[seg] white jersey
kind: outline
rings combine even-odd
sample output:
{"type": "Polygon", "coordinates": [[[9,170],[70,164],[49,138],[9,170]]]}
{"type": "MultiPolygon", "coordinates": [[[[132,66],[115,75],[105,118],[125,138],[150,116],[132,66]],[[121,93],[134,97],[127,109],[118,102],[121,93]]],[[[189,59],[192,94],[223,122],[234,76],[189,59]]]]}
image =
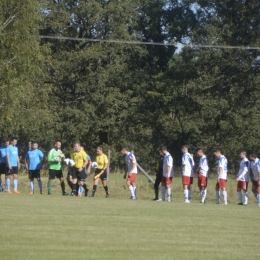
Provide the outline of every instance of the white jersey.
{"type": "Polygon", "coordinates": [[[258,177],[260,172],[260,161],[257,157],[256,160],[251,162],[250,166],[253,173],[254,179],[254,181],[258,181],[258,177]]]}
{"type": "Polygon", "coordinates": [[[244,181],[249,182],[250,165],[249,160],[247,158],[240,160],[240,166],[237,176],[238,177],[240,181],[244,181]]]}
{"type": "Polygon", "coordinates": [[[218,173],[219,179],[222,179],[227,180],[227,175],[228,163],[226,157],[223,155],[221,155],[219,159],[218,166],[218,173]],[[220,168],[222,168],[222,172],[220,174],[220,168]]]}
{"type": "Polygon", "coordinates": [[[128,153],[125,157],[125,162],[127,166],[128,170],[129,173],[132,174],[137,174],[137,165],[135,165],[134,169],[131,171],[132,168],[134,163],[136,163],[136,159],[133,153],[129,152],[128,153]]]}
{"type": "Polygon", "coordinates": [[[193,177],[194,173],[193,168],[195,164],[193,158],[190,153],[185,153],[184,155],[183,153],[182,160],[182,165],[186,165],[182,168],[182,175],[185,176],[193,177]]]}
{"type": "Polygon", "coordinates": [[[199,173],[204,176],[207,177],[208,177],[208,170],[209,170],[207,158],[204,154],[200,159],[199,166],[200,168],[199,173]]]}
{"type": "Polygon", "coordinates": [[[168,153],[164,156],[163,165],[163,176],[166,177],[172,177],[174,176],[173,167],[173,159],[170,153],[168,153]],[[170,168],[170,175],[167,175],[167,170],[169,166],[170,168]]]}

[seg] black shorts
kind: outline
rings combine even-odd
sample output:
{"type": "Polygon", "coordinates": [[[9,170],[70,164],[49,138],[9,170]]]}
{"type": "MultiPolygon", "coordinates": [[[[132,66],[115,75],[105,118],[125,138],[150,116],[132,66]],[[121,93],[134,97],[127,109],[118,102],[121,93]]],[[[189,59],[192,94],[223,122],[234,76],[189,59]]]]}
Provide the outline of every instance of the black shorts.
{"type": "Polygon", "coordinates": [[[0,166],[0,176],[2,174],[6,174],[6,164],[5,163],[1,163],[0,166]]]}
{"type": "Polygon", "coordinates": [[[11,171],[7,166],[6,171],[6,175],[8,176],[9,175],[18,174],[18,167],[12,167],[11,171]]]}
{"type": "MultiPolygon", "coordinates": [[[[102,181],[105,180],[107,180],[107,170],[104,170],[103,174],[99,177],[102,181]]],[[[96,169],[95,172],[95,176],[99,174],[103,169],[96,169]]]]}
{"type": "Polygon", "coordinates": [[[34,179],[35,178],[40,179],[40,170],[29,170],[29,179],[34,179]]]}
{"type": "Polygon", "coordinates": [[[49,169],[49,179],[55,179],[55,177],[58,178],[63,178],[63,175],[62,170],[57,170],[49,169]]]}
{"type": "Polygon", "coordinates": [[[84,169],[80,172],[77,168],[72,168],[72,175],[71,173],[72,179],[78,179],[80,181],[84,181],[86,177],[84,176],[86,175],[84,169]]]}

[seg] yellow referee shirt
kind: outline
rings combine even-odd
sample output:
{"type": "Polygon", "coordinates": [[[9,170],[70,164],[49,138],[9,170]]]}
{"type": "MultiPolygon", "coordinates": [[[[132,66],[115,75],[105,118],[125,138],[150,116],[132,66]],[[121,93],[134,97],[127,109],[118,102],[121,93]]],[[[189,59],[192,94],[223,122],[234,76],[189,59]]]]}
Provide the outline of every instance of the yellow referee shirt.
{"type": "Polygon", "coordinates": [[[72,150],[70,154],[72,161],[73,159],[75,163],[74,167],[77,168],[82,168],[84,164],[87,159],[87,157],[86,153],[82,150],[78,152],[73,151],[72,150]]]}
{"type": "Polygon", "coordinates": [[[98,165],[97,169],[98,168],[99,169],[103,169],[108,162],[108,159],[106,155],[104,154],[100,155],[97,155],[96,157],[96,161],[98,165]]]}

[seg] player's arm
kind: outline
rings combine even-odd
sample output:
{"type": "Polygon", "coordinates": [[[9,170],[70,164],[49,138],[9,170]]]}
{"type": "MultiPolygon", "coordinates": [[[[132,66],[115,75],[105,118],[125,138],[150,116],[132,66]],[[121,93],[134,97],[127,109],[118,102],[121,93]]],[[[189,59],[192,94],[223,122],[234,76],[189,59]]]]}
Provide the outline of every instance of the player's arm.
{"type": "Polygon", "coordinates": [[[41,153],[40,156],[40,169],[41,169],[45,161],[45,157],[43,153],[41,153]]]}
{"type": "Polygon", "coordinates": [[[187,156],[184,156],[182,159],[182,164],[181,168],[183,169],[185,166],[187,162],[187,156]]]}
{"type": "Polygon", "coordinates": [[[51,150],[48,154],[47,161],[50,162],[56,162],[52,152],[51,150]]]}
{"type": "Polygon", "coordinates": [[[245,176],[248,171],[248,162],[245,162],[244,164],[244,168],[242,173],[237,177],[236,181],[238,181],[245,176]]]}
{"type": "Polygon", "coordinates": [[[17,157],[18,170],[20,170],[20,159],[18,154],[17,157]]]}
{"type": "Polygon", "coordinates": [[[124,174],[124,179],[126,179],[128,172],[128,167],[129,166],[125,165],[124,174]]]}
{"type": "Polygon", "coordinates": [[[81,168],[80,168],[77,170],[82,171],[84,167],[86,167],[88,163],[87,156],[85,152],[83,155],[83,159],[84,163],[81,168]]]}
{"type": "Polygon", "coordinates": [[[29,157],[27,152],[25,159],[25,165],[27,172],[29,169],[28,165],[29,163],[29,157]]]}

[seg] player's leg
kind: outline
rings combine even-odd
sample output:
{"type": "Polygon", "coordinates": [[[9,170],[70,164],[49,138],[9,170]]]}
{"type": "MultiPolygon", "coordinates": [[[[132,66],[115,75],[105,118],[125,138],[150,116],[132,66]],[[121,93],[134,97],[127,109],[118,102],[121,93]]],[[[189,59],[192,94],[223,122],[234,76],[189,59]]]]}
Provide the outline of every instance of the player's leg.
{"type": "Polygon", "coordinates": [[[63,173],[61,169],[57,174],[56,177],[59,178],[60,182],[61,189],[62,191],[62,195],[65,196],[69,195],[65,190],[65,183],[63,173]]]}
{"type": "Polygon", "coordinates": [[[67,182],[69,186],[71,189],[72,191],[72,170],[74,170],[70,167],[69,166],[67,177],[67,182]]]}
{"type": "Polygon", "coordinates": [[[227,205],[227,197],[226,184],[226,180],[220,179],[221,183],[221,186],[223,198],[224,204],[227,205]]]}
{"type": "Polygon", "coordinates": [[[160,175],[156,176],[156,177],[154,185],[155,196],[154,200],[158,200],[159,198],[159,186],[161,182],[162,177],[160,175]]]}
{"type": "Polygon", "coordinates": [[[35,176],[33,176],[37,179],[38,183],[39,191],[40,189],[40,194],[43,194],[42,183],[40,174],[40,170],[36,170],[35,172],[35,176]]]}
{"type": "Polygon", "coordinates": [[[131,182],[131,176],[129,177],[128,178],[126,182],[127,187],[128,186],[130,193],[130,199],[135,199],[135,196],[134,189],[131,182]]]}
{"type": "Polygon", "coordinates": [[[54,180],[56,176],[56,171],[51,169],[49,169],[49,176],[47,185],[48,195],[51,195],[52,185],[53,178],[54,180]]]}
{"type": "Polygon", "coordinates": [[[190,177],[190,181],[188,187],[188,199],[190,202],[192,195],[192,191],[193,177],[190,177]]]}
{"type": "Polygon", "coordinates": [[[30,194],[33,195],[34,193],[34,180],[33,171],[29,170],[29,174],[30,186],[30,194]]]}
{"type": "Polygon", "coordinates": [[[184,202],[186,203],[190,203],[189,198],[189,193],[188,186],[190,185],[189,180],[190,182],[190,177],[186,176],[182,176],[183,191],[184,195],[184,202]]]}
{"type": "Polygon", "coordinates": [[[238,201],[238,205],[243,205],[242,201],[242,197],[241,184],[242,184],[241,181],[238,181],[237,184],[237,189],[238,201]]]}
{"type": "Polygon", "coordinates": [[[10,187],[11,182],[12,170],[11,170],[8,168],[6,168],[6,192],[10,194],[11,193],[12,193],[10,189],[11,185],[10,187]]]}
{"type": "Polygon", "coordinates": [[[172,178],[167,178],[166,181],[166,185],[168,197],[168,202],[171,202],[172,200],[172,195],[171,188],[172,178]]]}
{"type": "Polygon", "coordinates": [[[20,194],[20,192],[18,190],[18,167],[13,167],[13,178],[14,192],[16,194],[20,194]]]}
{"type": "Polygon", "coordinates": [[[161,181],[161,198],[156,201],[165,201],[166,187],[166,179],[163,175],[161,181]]]}
{"type": "Polygon", "coordinates": [[[108,188],[107,183],[107,179],[106,178],[104,179],[101,175],[101,178],[103,186],[104,189],[106,194],[106,198],[109,198],[108,188]]]}
{"type": "Polygon", "coordinates": [[[219,180],[218,180],[216,184],[216,203],[219,204],[220,204],[220,193],[219,180]]]}
{"type": "Polygon", "coordinates": [[[259,183],[257,189],[257,195],[258,205],[260,208],[260,188],[259,183]]]}
{"type": "Polygon", "coordinates": [[[77,192],[77,181],[78,183],[77,174],[78,170],[76,168],[72,168],[72,189],[71,196],[76,196],[77,192]]]}
{"type": "Polygon", "coordinates": [[[91,197],[94,197],[96,192],[98,183],[100,178],[98,178],[94,180],[93,186],[92,193],[91,197]]]}
{"type": "Polygon", "coordinates": [[[78,189],[78,197],[82,197],[83,189],[84,181],[83,180],[79,180],[78,183],[79,188],[78,189]]]}
{"type": "MultiPolygon", "coordinates": [[[[2,173],[0,171],[0,192],[4,191],[3,190],[2,183],[2,173]]],[[[0,170],[1,170],[1,169],[0,168],[0,170]]]]}
{"type": "Polygon", "coordinates": [[[248,182],[244,182],[244,188],[243,186],[244,196],[244,204],[242,205],[247,205],[248,203],[248,195],[249,197],[248,192],[248,182]]]}

